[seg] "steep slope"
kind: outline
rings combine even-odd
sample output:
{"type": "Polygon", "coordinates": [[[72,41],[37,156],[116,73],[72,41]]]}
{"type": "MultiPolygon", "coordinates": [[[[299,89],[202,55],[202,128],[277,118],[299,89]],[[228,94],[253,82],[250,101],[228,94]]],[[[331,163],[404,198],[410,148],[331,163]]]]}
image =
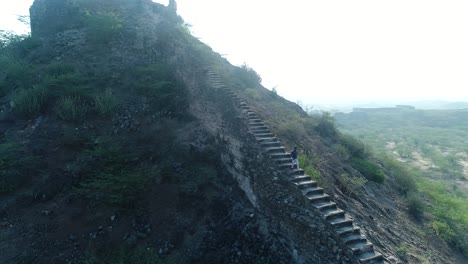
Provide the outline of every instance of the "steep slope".
{"type": "MultiPolygon", "coordinates": [[[[32,37],[11,43],[1,50],[0,101],[2,112],[0,119],[1,198],[0,203],[0,263],[366,263],[399,262],[397,248],[407,243],[432,254],[426,258],[433,263],[455,263],[448,248],[433,245],[412,234],[411,225],[402,221],[391,174],[384,185],[371,182],[361,185],[346,180],[362,179],[366,171],[339,155],[336,146],[343,140],[326,117],[310,118],[296,105],[261,87],[258,75],[247,67],[236,68],[189,34],[173,5],[169,8],[144,0],[36,0],[31,10],[32,37]],[[284,151],[295,145],[301,148],[301,166],[315,181],[308,180],[300,169],[293,178],[280,167],[289,165],[284,151]],[[319,184],[329,196],[321,195],[331,211],[318,210],[318,204],[310,201],[323,191],[314,184],[319,184]],[[353,219],[352,223],[343,220],[345,214],[339,208],[345,210],[353,219]],[[338,223],[343,224],[344,234],[335,227],[338,223]],[[262,126],[258,115],[268,127],[262,126]]],[[[349,144],[340,151],[352,155],[362,155],[349,144]]],[[[418,257],[418,251],[405,256],[408,262],[418,257]]],[[[362,156],[360,162],[376,163],[362,156]]]]}

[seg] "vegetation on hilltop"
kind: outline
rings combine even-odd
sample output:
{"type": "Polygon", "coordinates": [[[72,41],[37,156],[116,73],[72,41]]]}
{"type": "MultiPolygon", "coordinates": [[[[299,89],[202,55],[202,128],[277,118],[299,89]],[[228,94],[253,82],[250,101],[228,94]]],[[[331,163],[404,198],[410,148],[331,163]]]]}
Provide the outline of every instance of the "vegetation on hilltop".
{"type": "MultiPolygon", "coordinates": [[[[180,142],[178,131],[196,122],[189,112],[189,101],[187,87],[175,77],[176,67],[169,62],[174,56],[174,42],[186,37],[181,21],[164,26],[156,45],[165,51],[141,55],[128,64],[122,64],[114,68],[108,63],[116,52],[123,52],[130,45],[125,41],[132,41],[130,23],[124,15],[114,12],[96,11],[90,8],[79,11],[84,28],[78,28],[85,34],[74,33],[71,40],[65,35],[60,35],[64,42],[77,41],[79,48],[64,48],[49,39],[41,39],[37,36],[17,36],[4,31],[0,39],[0,195],[11,198],[20,195],[32,196],[32,204],[67,195],[77,197],[91,208],[100,208],[105,211],[109,208],[130,214],[143,211],[148,207],[147,197],[155,183],[176,186],[181,196],[191,196],[200,188],[210,189],[217,183],[214,179],[218,176],[217,156],[209,146],[215,141],[204,142],[206,149],[190,152],[186,142],[180,142]]],[[[110,243],[88,247],[89,255],[83,259],[84,263],[113,263],[119,261],[137,263],[158,263],[159,255],[152,246],[122,246],[110,243]]]]}

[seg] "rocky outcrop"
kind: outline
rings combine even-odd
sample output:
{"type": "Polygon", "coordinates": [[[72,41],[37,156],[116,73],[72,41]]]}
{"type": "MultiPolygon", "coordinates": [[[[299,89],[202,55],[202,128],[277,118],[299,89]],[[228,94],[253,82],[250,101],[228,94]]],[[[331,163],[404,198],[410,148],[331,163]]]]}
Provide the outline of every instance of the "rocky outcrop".
{"type": "Polygon", "coordinates": [[[175,0],[170,0],[169,3],[168,8],[171,12],[176,13],[177,13],[177,4],[175,0]]]}
{"type": "Polygon", "coordinates": [[[31,34],[35,37],[47,37],[51,35],[54,35],[65,30],[79,27],[81,22],[78,18],[78,8],[72,3],[75,1],[67,0],[35,0],[30,9],[30,16],[31,34]]]}
{"type": "Polygon", "coordinates": [[[31,34],[35,37],[46,38],[63,32],[67,30],[79,28],[86,26],[86,16],[91,13],[100,14],[106,14],[110,12],[115,13],[120,18],[131,18],[133,20],[147,16],[151,13],[163,13],[166,9],[175,14],[177,10],[177,5],[175,1],[171,1],[168,7],[155,3],[150,0],[35,0],[33,4],[30,8],[30,14],[31,34]]]}

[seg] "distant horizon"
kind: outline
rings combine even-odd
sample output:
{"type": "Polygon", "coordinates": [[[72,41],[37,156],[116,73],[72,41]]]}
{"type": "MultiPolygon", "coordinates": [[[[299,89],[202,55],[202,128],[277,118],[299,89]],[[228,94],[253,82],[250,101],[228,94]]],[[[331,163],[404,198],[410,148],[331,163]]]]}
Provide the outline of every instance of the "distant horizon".
{"type": "Polygon", "coordinates": [[[425,99],[417,100],[419,99],[411,100],[397,100],[387,99],[389,100],[381,99],[382,100],[377,99],[373,100],[360,100],[338,101],[313,101],[308,103],[300,100],[295,102],[298,102],[304,104],[312,104],[335,105],[370,105],[374,104],[381,105],[406,105],[426,103],[444,103],[448,104],[461,103],[468,103],[468,99],[464,100],[452,100],[440,99],[434,98],[436,99],[425,99]]]}

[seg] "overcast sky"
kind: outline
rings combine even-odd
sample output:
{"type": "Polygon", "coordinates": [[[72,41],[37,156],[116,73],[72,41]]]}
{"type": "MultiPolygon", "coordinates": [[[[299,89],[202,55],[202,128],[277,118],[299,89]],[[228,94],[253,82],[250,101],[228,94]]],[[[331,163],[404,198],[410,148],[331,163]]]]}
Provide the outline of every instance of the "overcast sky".
{"type": "MultiPolygon", "coordinates": [[[[394,0],[390,1],[368,0],[291,0],[285,1],[257,0],[178,0],[179,14],[190,24],[195,35],[238,66],[245,62],[262,76],[264,85],[268,88],[276,87],[279,93],[292,101],[301,101],[308,104],[327,103],[340,103],[348,101],[366,102],[388,100],[411,100],[440,99],[456,101],[468,99],[468,1],[433,0],[394,0]]],[[[16,14],[26,13],[32,0],[0,1],[0,28],[11,27],[16,14]]],[[[167,5],[167,0],[155,1],[167,5]]]]}

